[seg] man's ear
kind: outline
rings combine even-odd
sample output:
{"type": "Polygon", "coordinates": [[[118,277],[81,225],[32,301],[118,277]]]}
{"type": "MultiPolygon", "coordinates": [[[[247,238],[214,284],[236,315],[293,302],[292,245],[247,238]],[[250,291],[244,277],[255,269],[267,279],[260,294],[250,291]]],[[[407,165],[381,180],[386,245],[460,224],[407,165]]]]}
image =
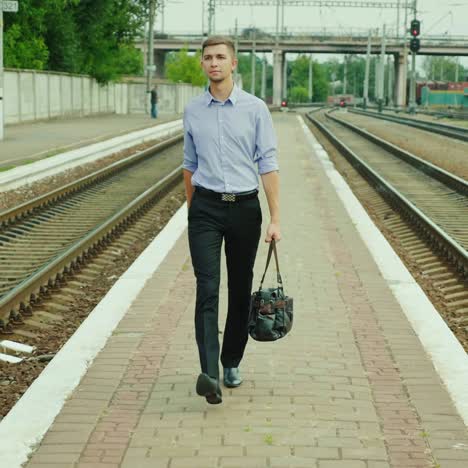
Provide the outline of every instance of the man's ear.
{"type": "Polygon", "coordinates": [[[238,63],[238,59],[236,58],[235,57],[232,61],[231,70],[234,71],[237,67],[238,63]]]}

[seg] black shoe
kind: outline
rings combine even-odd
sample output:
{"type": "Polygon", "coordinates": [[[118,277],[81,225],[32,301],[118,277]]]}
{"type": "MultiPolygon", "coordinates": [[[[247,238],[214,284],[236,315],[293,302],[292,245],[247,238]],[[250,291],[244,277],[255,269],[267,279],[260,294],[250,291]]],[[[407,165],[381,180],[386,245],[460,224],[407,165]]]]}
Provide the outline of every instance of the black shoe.
{"type": "Polygon", "coordinates": [[[201,396],[205,396],[206,400],[209,404],[218,404],[222,402],[222,393],[217,379],[211,377],[204,373],[201,373],[198,378],[196,386],[196,390],[197,394],[201,396]]]}
{"type": "Polygon", "coordinates": [[[240,375],[239,370],[238,368],[224,368],[224,385],[229,388],[234,388],[240,386],[243,381],[240,375]]]}

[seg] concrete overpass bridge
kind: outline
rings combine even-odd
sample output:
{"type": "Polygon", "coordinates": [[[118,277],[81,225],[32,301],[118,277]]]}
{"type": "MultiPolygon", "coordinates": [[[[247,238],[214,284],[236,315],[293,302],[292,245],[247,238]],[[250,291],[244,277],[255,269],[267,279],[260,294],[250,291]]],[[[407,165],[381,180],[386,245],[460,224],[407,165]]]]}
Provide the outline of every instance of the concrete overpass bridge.
{"type": "MultiPolygon", "coordinates": [[[[260,37],[237,37],[228,33],[236,43],[239,52],[273,53],[273,104],[279,105],[282,97],[283,82],[283,69],[286,53],[366,54],[368,36],[363,34],[327,34],[323,32],[319,34],[304,32],[300,34],[282,34],[277,36],[263,33],[260,37]]],[[[399,106],[405,106],[406,102],[407,61],[409,39],[393,37],[386,37],[385,53],[394,55],[394,102],[399,106]]],[[[175,51],[185,48],[192,51],[199,50],[206,35],[174,35],[160,34],[155,36],[154,45],[154,62],[159,73],[164,69],[165,54],[170,51],[175,51]]],[[[421,36],[421,48],[417,55],[454,56],[468,56],[468,36],[421,36]]],[[[380,54],[382,41],[380,37],[371,37],[371,54],[380,54]]],[[[145,50],[145,42],[137,43],[138,48],[145,50]]]]}

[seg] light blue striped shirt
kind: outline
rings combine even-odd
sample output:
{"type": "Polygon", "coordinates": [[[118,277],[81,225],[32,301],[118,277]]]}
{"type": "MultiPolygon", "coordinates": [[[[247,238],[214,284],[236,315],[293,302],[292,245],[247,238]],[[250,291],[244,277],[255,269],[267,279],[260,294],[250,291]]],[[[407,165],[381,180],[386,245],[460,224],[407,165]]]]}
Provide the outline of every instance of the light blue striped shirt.
{"type": "Polygon", "coordinates": [[[208,91],[192,100],[185,108],[184,117],[184,158],[183,167],[193,173],[192,184],[223,193],[237,193],[258,189],[258,175],[278,170],[276,137],[270,113],[265,102],[235,86],[229,97],[225,102],[217,101],[208,91]]]}

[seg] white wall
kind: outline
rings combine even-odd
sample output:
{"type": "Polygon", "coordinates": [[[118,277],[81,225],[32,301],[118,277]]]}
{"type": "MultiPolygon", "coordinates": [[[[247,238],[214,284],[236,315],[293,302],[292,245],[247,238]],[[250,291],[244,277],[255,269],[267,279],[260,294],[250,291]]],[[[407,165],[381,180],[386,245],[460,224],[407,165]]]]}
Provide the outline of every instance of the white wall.
{"type": "MultiPolygon", "coordinates": [[[[145,113],[150,99],[149,95],[146,91],[146,85],[141,83],[111,83],[105,86],[101,86],[92,78],[88,76],[27,70],[5,69],[5,75],[4,104],[6,124],[12,124],[61,117],[80,116],[103,113],[115,113],[119,114],[138,113],[145,113]]],[[[204,89],[185,84],[165,84],[158,84],[158,93],[159,97],[158,110],[159,114],[169,114],[182,113],[185,104],[195,96],[202,93],[204,89]]]]}

